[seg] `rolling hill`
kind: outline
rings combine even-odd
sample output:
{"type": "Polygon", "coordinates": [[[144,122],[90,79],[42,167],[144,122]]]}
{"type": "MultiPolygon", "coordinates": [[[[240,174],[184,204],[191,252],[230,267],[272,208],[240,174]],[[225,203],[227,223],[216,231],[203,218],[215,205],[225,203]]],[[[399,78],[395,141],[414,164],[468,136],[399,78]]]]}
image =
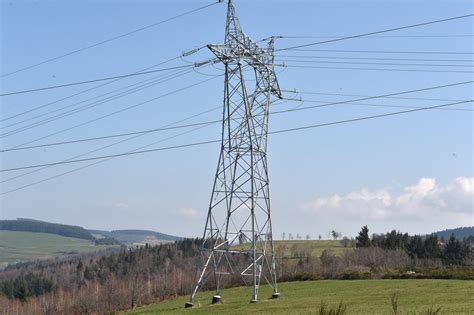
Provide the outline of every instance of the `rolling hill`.
{"type": "Polygon", "coordinates": [[[23,262],[46,259],[68,255],[90,252],[94,252],[112,247],[113,246],[95,245],[94,241],[77,238],[67,237],[49,233],[17,231],[0,231],[0,270],[8,265],[23,262]]]}
{"type": "Polygon", "coordinates": [[[0,220],[0,230],[7,231],[19,231],[28,232],[47,233],[59,235],[61,236],[77,238],[87,240],[95,240],[91,233],[82,227],[76,226],[53,223],[43,221],[28,219],[19,218],[16,220],[0,220]]]}
{"type": "Polygon", "coordinates": [[[130,246],[149,244],[155,245],[160,243],[171,242],[182,238],[152,231],[140,230],[116,230],[112,231],[92,230],[88,230],[82,227],[48,222],[31,219],[19,218],[15,220],[0,220],[0,269],[15,263],[31,261],[89,252],[94,252],[113,247],[117,247],[123,244],[130,246]]]}
{"type": "Polygon", "coordinates": [[[136,245],[148,243],[151,244],[174,241],[182,239],[181,237],[174,236],[161,233],[153,231],[145,230],[139,230],[131,229],[129,230],[114,230],[110,231],[94,230],[89,230],[89,232],[97,238],[103,237],[112,238],[117,240],[122,243],[130,245],[136,245]]]}
{"type": "Polygon", "coordinates": [[[432,233],[436,235],[440,238],[444,238],[446,241],[453,233],[456,238],[461,239],[470,237],[474,237],[474,227],[472,226],[470,227],[461,227],[452,229],[448,229],[441,231],[432,233]]]}

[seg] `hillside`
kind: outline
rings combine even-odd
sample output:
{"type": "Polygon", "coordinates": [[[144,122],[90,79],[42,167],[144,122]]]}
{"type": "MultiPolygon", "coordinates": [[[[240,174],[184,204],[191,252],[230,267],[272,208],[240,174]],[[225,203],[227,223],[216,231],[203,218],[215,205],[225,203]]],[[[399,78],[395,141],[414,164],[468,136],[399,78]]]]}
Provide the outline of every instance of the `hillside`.
{"type": "Polygon", "coordinates": [[[104,244],[114,245],[118,243],[123,243],[129,245],[156,244],[169,241],[175,241],[183,238],[153,231],[132,229],[107,231],[101,230],[88,230],[82,227],[70,225],[53,223],[49,222],[26,218],[19,218],[15,220],[0,220],[0,231],[16,231],[42,233],[48,233],[66,237],[77,238],[87,240],[98,240],[98,244],[106,243],[104,244]]]}
{"type": "Polygon", "coordinates": [[[346,314],[392,314],[391,300],[392,294],[397,294],[400,314],[427,314],[431,307],[434,311],[440,306],[442,314],[468,314],[474,307],[474,302],[471,295],[474,289],[473,281],[447,280],[353,280],[349,281],[339,280],[326,280],[322,281],[292,282],[278,284],[282,297],[278,300],[269,299],[272,290],[267,286],[262,286],[260,293],[260,301],[255,304],[250,304],[250,287],[241,287],[222,290],[222,305],[210,305],[211,297],[216,292],[204,292],[199,295],[200,301],[196,301],[195,305],[200,305],[192,309],[183,309],[183,307],[190,297],[185,296],[132,310],[124,314],[288,314],[316,314],[323,302],[334,308],[342,301],[347,307],[346,314]]]}
{"type": "Polygon", "coordinates": [[[152,244],[159,243],[166,241],[174,241],[182,239],[182,238],[153,231],[143,230],[137,230],[132,229],[128,230],[114,230],[110,231],[94,230],[89,230],[96,238],[100,237],[104,237],[116,239],[120,242],[127,244],[141,244],[148,243],[152,244]]]}
{"type": "Polygon", "coordinates": [[[82,227],[62,224],[59,224],[35,220],[27,219],[18,219],[16,220],[0,220],[0,230],[7,231],[21,231],[25,232],[46,233],[55,234],[60,236],[77,238],[87,240],[95,240],[91,233],[82,227]]]}
{"type": "Polygon", "coordinates": [[[309,256],[314,257],[320,257],[324,250],[328,250],[330,254],[337,256],[341,255],[352,248],[350,246],[346,247],[343,246],[340,240],[286,240],[284,241],[275,241],[275,252],[278,257],[291,258],[297,258],[309,256]]]}
{"type": "Polygon", "coordinates": [[[157,244],[179,240],[182,238],[153,231],[139,230],[115,230],[111,231],[93,230],[88,230],[82,227],[63,224],[59,224],[25,218],[19,218],[15,220],[0,220],[0,269],[14,263],[30,261],[40,259],[47,259],[66,255],[90,252],[94,252],[108,248],[119,246],[121,244],[131,245],[157,244]]]}
{"type": "Polygon", "coordinates": [[[96,246],[93,241],[70,237],[66,237],[48,233],[16,231],[0,231],[0,269],[12,264],[40,259],[45,259],[74,254],[89,252],[93,252],[112,247],[110,246],[96,246]]]}
{"type": "Polygon", "coordinates": [[[461,227],[453,229],[448,229],[432,233],[436,235],[440,238],[448,239],[453,233],[456,238],[461,239],[470,237],[474,237],[474,227],[472,226],[470,227],[461,227]]]}

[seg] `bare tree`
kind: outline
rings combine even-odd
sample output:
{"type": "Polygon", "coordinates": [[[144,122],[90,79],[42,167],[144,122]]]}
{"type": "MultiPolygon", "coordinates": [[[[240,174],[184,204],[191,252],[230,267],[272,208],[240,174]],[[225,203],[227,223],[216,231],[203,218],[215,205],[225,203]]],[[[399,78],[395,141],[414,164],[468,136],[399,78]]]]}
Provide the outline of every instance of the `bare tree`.
{"type": "Polygon", "coordinates": [[[350,246],[351,244],[351,240],[346,236],[344,236],[341,241],[341,245],[346,248],[350,246]]]}
{"type": "Polygon", "coordinates": [[[282,240],[285,240],[286,236],[286,234],[284,231],[282,234],[282,240]]]}
{"type": "Polygon", "coordinates": [[[310,238],[311,238],[309,234],[306,235],[306,240],[310,240],[310,238]]]}
{"type": "Polygon", "coordinates": [[[342,233],[338,232],[334,230],[333,229],[330,233],[330,235],[334,238],[332,239],[336,240],[341,237],[342,233]]]}

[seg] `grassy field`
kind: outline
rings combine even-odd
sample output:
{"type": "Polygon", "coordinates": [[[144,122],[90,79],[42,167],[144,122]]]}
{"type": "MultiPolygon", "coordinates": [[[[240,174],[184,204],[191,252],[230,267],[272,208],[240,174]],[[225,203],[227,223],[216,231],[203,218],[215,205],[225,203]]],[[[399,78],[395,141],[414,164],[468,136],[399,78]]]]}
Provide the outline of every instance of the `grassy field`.
{"type": "MultiPolygon", "coordinates": [[[[280,241],[274,241],[275,248],[275,252],[277,257],[286,258],[296,258],[304,256],[320,257],[324,250],[328,250],[332,255],[340,256],[347,251],[353,250],[349,247],[344,247],[339,240],[287,240],[283,241],[279,240],[280,241]]],[[[232,248],[238,249],[242,247],[242,245],[237,245],[232,248]]]]}
{"type": "Polygon", "coordinates": [[[344,248],[339,240],[292,240],[290,241],[275,241],[275,248],[277,253],[282,253],[282,257],[288,257],[295,256],[293,252],[297,252],[301,251],[300,249],[304,250],[308,252],[310,256],[315,257],[320,257],[324,250],[329,250],[332,255],[341,255],[345,252],[353,248],[344,248]]]}
{"type": "Polygon", "coordinates": [[[347,314],[391,314],[391,298],[393,294],[397,294],[400,314],[426,314],[427,309],[441,307],[441,314],[474,314],[474,281],[451,280],[330,280],[323,281],[289,282],[278,285],[282,297],[278,300],[273,300],[268,298],[271,294],[270,288],[266,286],[260,289],[260,301],[256,304],[250,304],[250,288],[243,287],[227,289],[221,293],[223,304],[219,305],[209,305],[213,292],[204,292],[199,295],[200,301],[196,301],[196,307],[192,309],[182,308],[189,297],[181,297],[156,304],[135,309],[125,314],[317,314],[320,306],[323,301],[329,306],[337,306],[341,300],[347,307],[347,314]]]}
{"type": "Polygon", "coordinates": [[[111,246],[95,246],[93,242],[86,240],[61,236],[47,233],[20,232],[12,231],[0,231],[0,268],[4,267],[9,264],[40,259],[45,259],[68,254],[88,252],[92,252],[104,249],[111,246]]]}

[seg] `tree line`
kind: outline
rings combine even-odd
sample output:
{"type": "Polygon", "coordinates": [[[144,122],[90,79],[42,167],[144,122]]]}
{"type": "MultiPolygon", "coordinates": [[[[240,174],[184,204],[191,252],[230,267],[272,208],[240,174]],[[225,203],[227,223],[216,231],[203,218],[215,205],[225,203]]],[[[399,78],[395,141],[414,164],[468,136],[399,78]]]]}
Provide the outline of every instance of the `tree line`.
{"type": "Polygon", "coordinates": [[[37,232],[46,233],[56,234],[61,236],[78,238],[88,240],[94,240],[94,238],[90,232],[83,228],[78,226],[65,225],[33,220],[20,219],[18,220],[0,220],[0,230],[15,231],[37,232]]]}
{"type": "Polygon", "coordinates": [[[25,314],[98,314],[111,313],[187,293],[189,292],[193,282],[197,257],[202,241],[198,239],[184,239],[173,243],[152,246],[146,245],[133,248],[122,247],[118,250],[113,250],[103,253],[88,254],[12,266],[0,273],[0,305],[2,305],[2,314],[14,314],[18,313],[25,314]]]}
{"type": "Polygon", "coordinates": [[[356,239],[356,247],[360,248],[377,247],[388,250],[404,250],[411,258],[424,259],[441,259],[444,264],[451,265],[457,265],[468,264],[472,259],[472,251],[474,240],[472,237],[466,238],[459,240],[452,234],[447,241],[434,234],[423,236],[418,235],[410,236],[406,233],[402,233],[398,231],[394,230],[385,234],[373,234],[371,238],[369,236],[369,230],[367,226],[363,226],[356,239]]]}

